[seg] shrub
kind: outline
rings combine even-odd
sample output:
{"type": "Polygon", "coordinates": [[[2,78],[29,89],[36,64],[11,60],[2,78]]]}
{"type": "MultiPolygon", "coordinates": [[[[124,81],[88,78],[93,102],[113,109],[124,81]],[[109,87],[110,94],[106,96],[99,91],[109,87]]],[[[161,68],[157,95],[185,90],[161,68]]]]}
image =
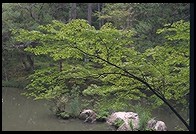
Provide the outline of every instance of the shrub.
{"type": "Polygon", "coordinates": [[[137,114],[138,112],[139,118],[139,126],[138,130],[141,131],[146,131],[147,129],[147,123],[151,118],[151,114],[149,110],[148,109],[143,107],[139,104],[135,106],[135,110],[137,114]]]}
{"type": "Polygon", "coordinates": [[[107,117],[109,116],[109,112],[104,110],[100,110],[99,112],[98,110],[97,117],[97,121],[103,122],[106,121],[107,117]]]}
{"type": "Polygon", "coordinates": [[[70,110],[69,108],[70,114],[70,116],[74,118],[78,117],[79,114],[81,110],[79,109],[81,109],[81,105],[79,99],[79,92],[80,94],[79,88],[81,87],[74,85],[72,88],[70,95],[69,106],[70,110]]]}
{"type": "Polygon", "coordinates": [[[62,112],[59,114],[59,118],[60,117],[64,119],[69,119],[70,117],[69,113],[67,112],[62,112]]]}

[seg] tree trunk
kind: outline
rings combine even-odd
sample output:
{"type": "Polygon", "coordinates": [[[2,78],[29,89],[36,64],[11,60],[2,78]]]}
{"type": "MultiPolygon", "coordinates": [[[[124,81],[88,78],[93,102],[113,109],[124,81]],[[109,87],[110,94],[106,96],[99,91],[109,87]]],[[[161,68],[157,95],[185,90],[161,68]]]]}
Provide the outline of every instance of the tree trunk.
{"type": "Polygon", "coordinates": [[[19,56],[20,56],[20,59],[25,70],[28,70],[28,65],[25,60],[25,55],[22,51],[19,56]]]}
{"type": "MultiPolygon", "coordinates": [[[[102,3],[98,3],[98,8],[97,6],[98,10],[99,14],[101,11],[101,5],[100,4],[102,3]]],[[[101,20],[99,18],[99,28],[101,28],[102,24],[101,20]]]]}
{"type": "Polygon", "coordinates": [[[28,54],[27,55],[27,60],[29,64],[31,70],[34,71],[34,60],[32,56],[28,54]]]}
{"type": "MultiPolygon", "coordinates": [[[[88,3],[88,12],[87,16],[88,22],[91,26],[92,22],[92,3],[88,3]]],[[[87,54],[86,56],[84,53],[84,62],[89,62],[89,58],[87,54]]]]}
{"type": "Polygon", "coordinates": [[[71,7],[69,15],[69,20],[76,19],[77,14],[76,13],[76,3],[70,3],[70,7],[71,7]]]}
{"type": "MultiPolygon", "coordinates": [[[[101,19],[101,25],[104,25],[104,19],[101,19]]],[[[102,10],[104,7],[104,3],[102,3],[102,10]]],[[[105,13],[101,11],[103,14],[105,13]]]]}
{"type": "Polygon", "coordinates": [[[87,18],[90,25],[91,25],[92,21],[92,3],[88,3],[88,14],[87,18]]]}
{"type": "Polygon", "coordinates": [[[130,11],[131,13],[131,8],[128,9],[129,14],[126,20],[126,28],[129,28],[131,24],[131,16],[130,11]]]}

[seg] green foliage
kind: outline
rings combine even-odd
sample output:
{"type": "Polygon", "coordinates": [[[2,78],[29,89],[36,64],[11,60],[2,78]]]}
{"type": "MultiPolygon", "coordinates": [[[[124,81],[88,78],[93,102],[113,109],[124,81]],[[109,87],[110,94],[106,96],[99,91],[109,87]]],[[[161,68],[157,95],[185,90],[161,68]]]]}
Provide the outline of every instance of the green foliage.
{"type": "Polygon", "coordinates": [[[190,23],[188,22],[183,21],[185,20],[182,20],[178,21],[176,23],[170,24],[166,24],[165,27],[167,28],[159,29],[157,31],[158,34],[162,33],[166,33],[165,36],[165,38],[172,41],[174,40],[189,41],[186,43],[189,43],[190,37],[189,33],[190,31],[190,23]]]}
{"type": "Polygon", "coordinates": [[[117,129],[118,128],[124,123],[124,120],[118,118],[114,121],[114,125],[117,129]]]}
{"type": "MultiPolygon", "coordinates": [[[[67,60],[81,61],[84,55],[87,55],[89,59],[88,63],[77,62],[73,64],[68,62],[63,68],[63,71],[59,72],[56,68],[49,68],[37,71],[29,77],[33,80],[26,88],[31,92],[26,95],[35,97],[35,99],[52,99],[61,95],[72,95],[65,80],[74,81],[73,83],[83,83],[87,78],[98,79],[102,83],[91,85],[87,85],[87,88],[82,92],[86,96],[90,96],[95,101],[94,108],[111,111],[114,110],[120,111],[130,107],[130,102],[136,100],[143,98],[149,99],[153,104],[153,108],[154,108],[163,104],[164,103],[153,94],[147,94],[148,90],[140,81],[133,76],[134,75],[146,82],[154,89],[157,94],[169,101],[176,101],[176,103],[186,105],[187,101],[185,97],[189,92],[189,57],[188,50],[189,46],[188,41],[189,30],[183,30],[189,28],[186,22],[177,22],[172,25],[172,33],[175,28],[176,33],[170,35],[169,39],[166,35],[166,39],[168,39],[163,46],[158,46],[148,49],[143,53],[136,51],[133,47],[133,42],[132,37],[135,32],[128,30],[117,30],[111,23],[107,23],[98,30],[88,24],[86,20],[77,19],[65,24],[58,21],[52,21],[51,24],[39,26],[38,31],[30,31],[22,29],[13,31],[16,40],[20,42],[33,41],[37,41],[41,45],[34,47],[28,47],[24,50],[39,55],[45,55],[50,57],[55,61],[69,61],[67,60]],[[178,36],[184,31],[183,36],[178,36]],[[101,65],[95,68],[95,64],[101,65]],[[183,42],[180,42],[177,37],[183,42]]],[[[76,95],[71,101],[71,111],[76,115],[79,102],[76,95]]],[[[164,31],[171,32],[167,27],[162,30],[157,31],[160,33],[164,31]]],[[[142,123],[146,121],[147,117],[148,116],[144,115],[142,123]]]]}
{"type": "Polygon", "coordinates": [[[102,109],[100,110],[107,111],[121,111],[131,109],[129,108],[133,106],[130,103],[131,100],[137,100],[141,97],[139,96],[137,96],[137,91],[135,94],[134,90],[132,91],[127,87],[105,86],[99,86],[91,84],[88,88],[83,91],[83,94],[87,96],[92,96],[94,99],[96,96],[96,103],[94,107],[97,110],[102,109]]]}
{"type": "MultiPolygon", "coordinates": [[[[176,78],[177,76],[170,75],[171,71],[170,68],[175,64],[181,64],[185,62],[187,58],[183,61],[184,55],[175,56],[180,53],[169,46],[161,47],[157,46],[157,47],[146,50],[145,54],[138,53],[131,48],[126,47],[125,44],[133,42],[129,39],[132,35],[132,33],[128,31],[124,31],[116,30],[111,24],[107,23],[99,30],[95,30],[94,28],[87,24],[87,22],[83,20],[74,20],[67,24],[62,23],[57,21],[53,21],[53,23],[45,26],[40,26],[40,31],[29,31],[21,30],[13,33],[20,33],[16,36],[16,40],[21,41],[31,40],[29,41],[39,40],[43,45],[39,46],[35,48],[27,48],[26,51],[29,51],[39,55],[40,54],[48,54],[55,60],[67,58],[82,58],[82,52],[87,53],[92,56],[92,61],[101,63],[105,66],[96,71],[94,70],[85,71],[85,72],[81,74],[81,71],[85,69],[78,65],[78,73],[76,75],[72,74],[75,78],[85,76],[91,74],[95,74],[99,71],[106,73],[105,78],[104,75],[99,79],[108,83],[108,82],[112,84],[112,86],[91,87],[91,86],[86,89],[83,93],[90,94],[95,94],[103,96],[108,95],[106,94],[127,90],[127,95],[135,93],[142,95],[137,88],[142,86],[136,81],[117,75],[123,72],[113,66],[109,66],[104,63],[103,60],[106,60],[123,67],[130,70],[136,74],[143,76],[148,82],[154,86],[156,86],[155,89],[165,92],[165,89],[170,90],[164,86],[168,85],[173,89],[170,84],[165,81],[172,80],[170,76],[176,78]],[[47,45],[44,43],[49,41],[55,43],[55,45],[47,45]],[[126,61],[123,63],[121,57],[125,57],[126,61]],[[96,55],[104,59],[94,58],[96,55]],[[112,72],[115,74],[107,75],[108,72],[112,72]],[[60,54],[55,50],[61,50],[60,54]],[[174,61],[174,57],[180,58],[175,60],[174,61]],[[131,82],[133,86],[128,86],[131,82]],[[181,61],[181,63],[174,63],[181,61]],[[90,50],[88,49],[90,44],[90,50]],[[56,59],[56,54],[58,58],[56,59]],[[64,43],[62,44],[63,39],[64,43]]],[[[132,96],[122,96],[122,98],[135,99],[140,99],[138,98],[133,98],[137,96],[135,95],[132,96]]],[[[176,69],[179,70],[177,74],[181,75],[179,72],[181,67],[173,67],[174,74],[176,69]]],[[[171,95],[167,93],[165,98],[171,99],[171,95]]],[[[174,83],[175,79],[174,80],[169,83],[174,83]]],[[[184,28],[183,26],[178,28],[184,28]]],[[[184,69],[180,70],[184,72],[184,69]]],[[[177,85],[173,84],[177,87],[177,85]]]]}
{"type": "Polygon", "coordinates": [[[101,12],[94,13],[99,17],[99,19],[105,20],[109,22],[111,22],[118,28],[126,28],[126,27],[131,19],[132,15],[131,10],[132,12],[132,7],[131,5],[133,4],[127,3],[106,3],[103,8],[101,12]]]}
{"type": "MultiPolygon", "coordinates": [[[[2,3],[2,54],[3,80],[8,80],[13,78],[16,82],[18,77],[15,78],[13,75],[16,71],[14,73],[10,73],[10,70],[14,71],[10,66],[10,65],[17,66],[21,64],[20,54],[24,54],[28,53],[23,51],[24,48],[19,48],[13,47],[19,43],[12,38],[11,34],[11,30],[14,29],[19,29],[21,28],[31,30],[36,30],[36,29],[39,25],[46,24],[50,23],[53,19],[56,19],[65,22],[69,20],[69,4],[71,3],[2,3]],[[16,62],[11,61],[17,57],[16,62]],[[16,52],[15,56],[13,56],[14,51],[16,52]]],[[[39,61],[40,56],[36,56],[38,57],[35,61],[35,67],[39,66],[39,61]]],[[[78,17],[83,16],[83,18],[87,17],[85,12],[81,12],[81,15],[77,15],[78,17]]],[[[81,6],[83,8],[78,12],[85,10],[85,6],[82,6],[78,3],[77,6],[81,6]]],[[[28,73],[23,76],[26,76],[31,73],[29,71],[28,73]]],[[[21,70],[17,72],[19,73],[24,71],[22,70],[21,70]]],[[[87,6],[87,3],[83,4],[87,6]]],[[[57,55],[56,58],[58,58],[57,55]]]]}
{"type": "Polygon", "coordinates": [[[158,36],[156,33],[157,29],[158,29],[164,26],[164,24],[171,23],[181,20],[186,20],[187,22],[190,18],[190,4],[188,3],[106,3],[103,7],[102,11],[95,14],[99,17],[99,19],[103,20],[107,22],[111,22],[119,29],[132,29],[136,32],[134,40],[135,42],[135,48],[140,51],[143,52],[147,49],[158,45],[162,45],[163,44],[165,40],[163,36],[158,36]]]}
{"type": "Polygon", "coordinates": [[[27,88],[27,92],[23,93],[25,95],[29,97],[33,97],[35,100],[42,99],[52,100],[55,104],[52,109],[56,114],[62,116],[64,119],[64,112],[67,112],[65,113],[70,115],[69,116],[74,118],[78,116],[81,109],[80,106],[79,94],[80,92],[78,87],[72,87],[72,89],[68,89],[65,82],[67,82],[63,79],[62,75],[63,77],[64,72],[59,72],[54,68],[45,68],[47,69],[38,70],[28,78],[31,79],[31,83],[27,85],[26,90],[27,88]]]}
{"type": "Polygon", "coordinates": [[[26,89],[29,91],[23,94],[30,97],[33,97],[35,100],[40,99],[53,99],[58,96],[67,92],[67,89],[64,83],[64,80],[61,79],[59,75],[59,72],[54,68],[44,68],[46,69],[36,70],[34,74],[30,75],[29,78],[31,81],[31,83],[27,85],[26,89]]]}
{"type": "Polygon", "coordinates": [[[54,103],[55,104],[51,106],[51,110],[58,116],[62,118],[66,118],[66,119],[70,118],[74,118],[78,117],[79,114],[82,108],[82,103],[81,105],[79,94],[80,94],[79,87],[75,85],[71,88],[73,89],[70,89],[68,93],[60,94],[57,96],[56,94],[55,98],[50,98],[54,103]]]}
{"type": "Polygon", "coordinates": [[[79,98],[79,92],[80,94],[79,90],[79,86],[74,85],[72,88],[70,95],[70,97],[69,102],[70,100],[69,104],[70,110],[69,109],[70,116],[75,118],[76,117],[78,116],[81,110],[81,104],[79,98]]]}
{"type": "MultiPolygon", "coordinates": [[[[81,19],[73,20],[66,24],[62,23],[69,20],[69,3],[2,3],[2,78],[7,81],[2,81],[3,86],[12,86],[22,88],[26,85],[26,76],[31,72],[23,72],[17,68],[20,62],[19,54],[24,54],[31,53],[35,55],[35,73],[29,76],[30,83],[26,86],[27,92],[24,94],[35,99],[45,99],[55,101],[54,111],[64,117],[76,117],[80,107],[91,106],[98,111],[98,117],[104,120],[108,112],[114,111],[129,110],[134,108],[130,102],[146,99],[152,109],[164,104],[157,96],[153,94],[141,83],[136,80],[126,76],[125,70],[137,76],[149,84],[157,93],[170,102],[173,106],[177,104],[184,108],[188,108],[189,83],[190,33],[189,14],[190,7],[190,3],[96,3],[101,5],[101,11],[96,13],[99,18],[101,25],[105,23],[102,27],[98,27],[98,22],[95,16],[92,20],[95,27],[89,25],[87,21],[81,19]],[[13,45],[20,43],[29,43],[33,41],[37,42],[39,46],[16,49],[13,45]],[[58,72],[57,63],[62,61],[62,71],[58,72]],[[79,98],[84,96],[88,98],[84,104],[79,98]],[[76,87],[72,88],[73,84],[82,85],[79,89],[76,87]],[[44,56],[47,60],[42,61],[40,56],[44,56]],[[96,82],[88,82],[89,79],[92,80],[98,79],[96,82]],[[48,62],[56,65],[48,67],[48,62]],[[89,61],[83,62],[86,57],[89,61]],[[11,36],[11,30],[14,37],[11,36]],[[83,95],[81,93],[84,88],[83,95]],[[14,57],[16,59],[13,63],[14,57]]],[[[87,3],[77,3],[77,18],[86,18],[87,10],[86,11],[87,3]]],[[[145,123],[147,115],[141,115],[143,119],[140,121],[145,123]]],[[[96,4],[93,4],[93,12],[96,12],[96,4]]]]}
{"type": "Polygon", "coordinates": [[[70,117],[69,113],[65,112],[62,112],[57,115],[58,116],[61,118],[65,119],[69,119],[70,117]]]}
{"type": "MultiPolygon", "coordinates": [[[[160,82],[162,83],[161,86],[155,88],[160,90],[161,94],[163,94],[167,100],[178,100],[177,103],[180,104],[187,105],[188,101],[187,99],[181,99],[186,97],[189,92],[189,55],[190,41],[189,43],[190,37],[190,31],[189,33],[190,27],[188,22],[178,21],[180,22],[173,23],[170,28],[165,28],[158,30],[158,33],[163,33],[167,32],[168,33],[165,38],[169,40],[164,47],[158,47],[158,46],[153,49],[150,49],[143,54],[149,57],[150,56],[152,60],[148,60],[147,62],[151,64],[151,68],[153,68],[157,71],[156,75],[158,75],[152,80],[156,82],[154,83],[160,82]],[[168,34],[174,31],[175,31],[175,34],[171,34],[168,38],[168,34]]],[[[157,102],[154,98],[152,103],[157,102]]],[[[156,85],[160,85],[161,84],[154,84],[156,85]]]]}
{"type": "Polygon", "coordinates": [[[98,108],[96,112],[97,114],[96,120],[99,121],[106,121],[106,120],[110,114],[109,111],[99,108],[99,110],[98,108]]]}
{"type": "Polygon", "coordinates": [[[141,131],[146,131],[147,129],[147,124],[149,120],[150,120],[152,116],[149,110],[150,109],[145,108],[145,107],[140,105],[140,104],[137,105],[133,108],[135,108],[135,112],[138,113],[139,119],[139,126],[138,130],[141,131]]]}
{"type": "MultiPolygon", "coordinates": [[[[37,55],[44,54],[51,56],[55,60],[71,58],[82,58],[82,54],[81,51],[88,52],[92,55],[96,54],[98,51],[101,54],[97,53],[104,59],[107,59],[112,61],[115,63],[121,62],[120,56],[124,54],[129,52],[133,52],[133,50],[128,48],[126,49],[122,49],[127,47],[123,44],[129,43],[128,44],[133,42],[129,40],[129,36],[133,36],[131,31],[120,31],[114,28],[111,24],[107,23],[99,30],[95,30],[94,28],[87,24],[87,22],[83,20],[74,20],[67,24],[62,23],[57,21],[53,21],[53,23],[48,25],[39,27],[41,31],[31,31],[21,30],[13,31],[13,34],[16,34],[15,39],[19,41],[35,41],[35,40],[39,41],[42,45],[35,48],[31,48],[29,47],[24,50],[31,52],[37,55]],[[46,45],[45,42],[47,42],[50,41],[51,45],[49,44],[46,45]],[[88,49],[90,44],[90,50],[88,49]],[[54,44],[51,43],[54,42],[54,44]]],[[[77,65],[77,66],[70,69],[71,72],[66,71],[60,72],[63,74],[67,73],[63,78],[67,77],[69,72],[72,77],[76,78],[81,77],[88,76],[95,73],[95,75],[98,71],[102,70],[106,72],[114,70],[116,68],[106,66],[97,71],[92,69],[85,70],[81,65],[77,65]]],[[[44,85],[50,81],[55,81],[54,77],[63,77],[59,73],[55,73],[52,75],[50,74],[49,78],[46,81],[45,77],[48,77],[48,75],[44,77],[44,85]]],[[[47,87],[45,86],[40,90],[45,91],[50,90],[50,91],[55,88],[51,86],[51,90],[47,87]]],[[[92,57],[91,61],[96,62],[103,64],[102,61],[92,57]]],[[[120,89],[123,88],[118,85],[114,89],[120,89]]],[[[138,99],[139,98],[132,95],[130,97],[138,99]]],[[[34,81],[41,81],[38,79],[43,79],[43,78],[39,78],[34,81]]],[[[109,93],[109,87],[105,87],[105,89],[108,88],[109,93]]],[[[129,90],[126,94],[128,95],[129,90]]],[[[34,76],[37,74],[35,72],[34,76]]],[[[33,88],[34,85],[31,84],[33,88]]],[[[57,85],[59,84],[54,84],[57,85]]]]}
{"type": "MultiPolygon", "coordinates": [[[[143,54],[146,56],[146,60],[149,56],[149,60],[144,61],[144,65],[145,67],[149,67],[148,72],[148,74],[152,74],[150,76],[146,76],[145,72],[144,74],[145,78],[149,83],[153,85],[153,87],[159,91],[159,93],[163,95],[166,99],[171,100],[179,99],[178,103],[181,103],[182,99],[181,101],[179,98],[188,94],[189,90],[189,58],[184,56],[179,50],[175,49],[176,47],[167,46],[163,47],[158,47],[158,46],[153,49],[149,49],[143,54]]],[[[153,100],[153,103],[158,101],[159,100],[156,101],[155,96],[151,96],[155,98],[153,100]]],[[[162,102],[158,103],[161,104],[162,102]]]]}

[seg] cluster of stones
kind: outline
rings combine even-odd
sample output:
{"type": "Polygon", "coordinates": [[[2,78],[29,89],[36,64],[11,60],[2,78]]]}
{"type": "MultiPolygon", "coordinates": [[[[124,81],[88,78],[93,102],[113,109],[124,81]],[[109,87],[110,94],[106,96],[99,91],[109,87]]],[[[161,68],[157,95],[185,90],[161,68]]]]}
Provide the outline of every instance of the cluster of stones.
{"type": "MultiPolygon", "coordinates": [[[[137,113],[131,112],[116,112],[114,113],[113,113],[108,117],[106,121],[108,125],[114,126],[116,121],[118,120],[122,120],[123,121],[122,125],[120,125],[117,129],[117,131],[137,131],[139,127],[139,117],[137,113]],[[130,122],[132,123],[132,127],[130,126],[130,122]]],[[[154,119],[152,119],[148,121],[147,125],[147,129],[150,129],[156,131],[167,131],[167,128],[164,122],[162,121],[158,121],[154,119]]],[[[81,119],[85,121],[83,122],[89,122],[94,123],[96,120],[97,115],[93,110],[89,109],[85,109],[80,113],[79,118],[81,119]]]]}

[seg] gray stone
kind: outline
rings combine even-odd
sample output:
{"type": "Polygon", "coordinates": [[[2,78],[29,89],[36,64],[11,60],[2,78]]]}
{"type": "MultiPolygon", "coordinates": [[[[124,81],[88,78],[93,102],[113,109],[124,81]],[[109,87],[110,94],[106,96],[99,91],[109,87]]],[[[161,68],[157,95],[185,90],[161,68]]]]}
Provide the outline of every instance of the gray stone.
{"type": "Polygon", "coordinates": [[[167,128],[164,122],[162,121],[158,121],[154,119],[152,119],[148,121],[147,128],[150,129],[154,130],[155,131],[167,131],[167,128]]]}
{"type": "Polygon", "coordinates": [[[129,124],[128,124],[124,122],[117,130],[118,131],[132,131],[132,130],[129,124]]]}
{"type": "Polygon", "coordinates": [[[89,122],[94,123],[96,120],[97,115],[93,110],[89,109],[85,109],[80,113],[79,118],[86,121],[83,122],[89,122]]]}
{"type": "Polygon", "coordinates": [[[107,118],[107,123],[110,125],[114,125],[116,120],[119,119],[121,119],[125,122],[116,130],[119,131],[131,131],[136,130],[137,130],[139,126],[138,127],[139,123],[139,118],[137,113],[129,112],[116,112],[112,114],[107,118]],[[132,129],[129,124],[131,123],[129,122],[132,122],[133,128],[133,130],[132,129]]]}

